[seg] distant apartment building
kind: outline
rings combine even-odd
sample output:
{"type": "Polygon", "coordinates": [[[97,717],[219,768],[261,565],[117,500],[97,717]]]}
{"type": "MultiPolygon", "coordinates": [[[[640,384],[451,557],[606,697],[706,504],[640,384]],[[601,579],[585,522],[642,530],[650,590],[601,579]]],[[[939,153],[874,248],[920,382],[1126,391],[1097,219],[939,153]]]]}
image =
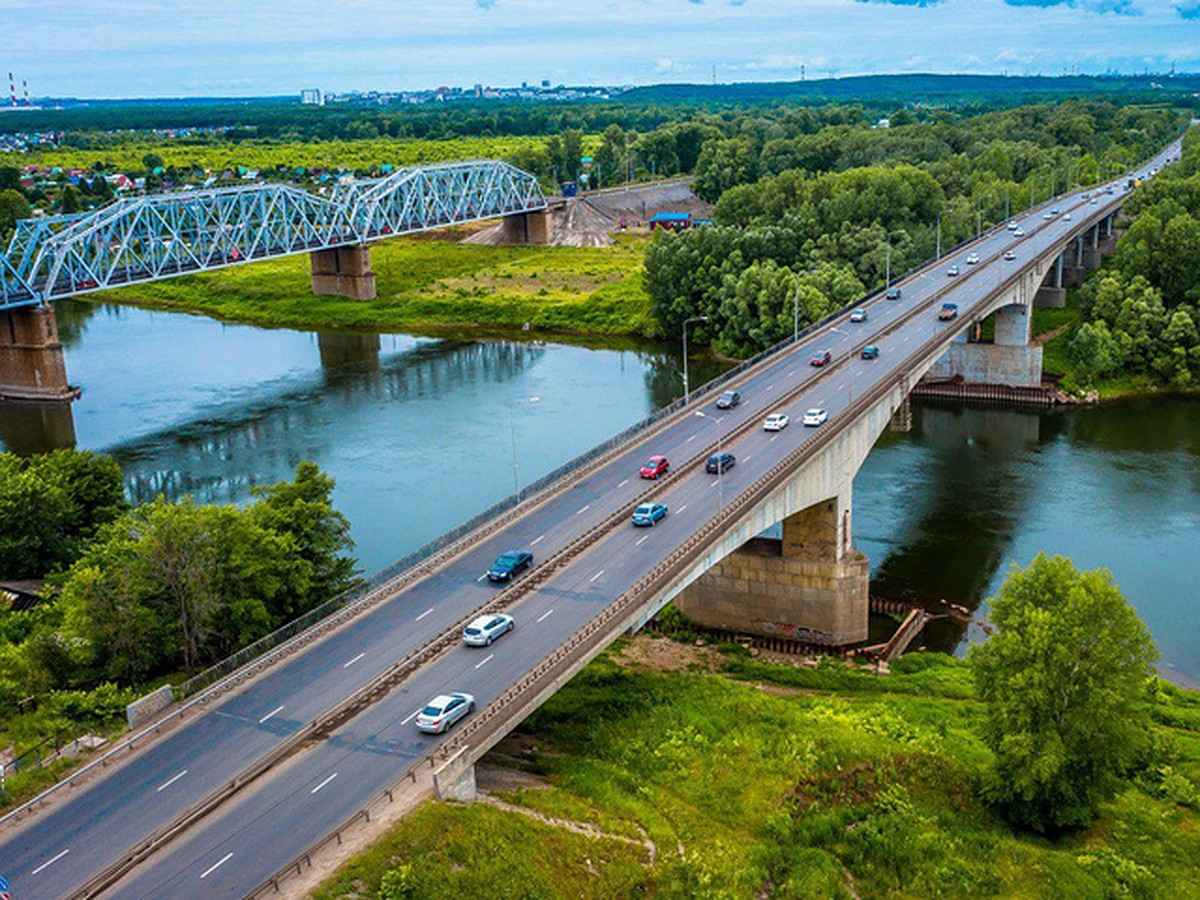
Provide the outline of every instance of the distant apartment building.
{"type": "Polygon", "coordinates": [[[324,106],[324,97],[321,89],[316,88],[302,90],[301,95],[301,105],[311,105],[324,106]]]}

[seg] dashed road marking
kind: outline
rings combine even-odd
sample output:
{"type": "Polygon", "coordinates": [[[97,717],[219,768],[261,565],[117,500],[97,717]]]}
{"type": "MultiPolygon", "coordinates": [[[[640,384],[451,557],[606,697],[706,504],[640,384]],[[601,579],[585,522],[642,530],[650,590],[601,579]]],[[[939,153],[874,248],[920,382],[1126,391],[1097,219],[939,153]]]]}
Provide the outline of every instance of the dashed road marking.
{"type": "Polygon", "coordinates": [[[694,440],[699,436],[695,434],[691,435],[693,436],[688,437],[686,442],[690,442],[694,440]]]}
{"type": "Polygon", "coordinates": [[[220,860],[200,875],[201,880],[205,878],[230,859],[233,855],[231,851],[230,853],[228,853],[220,860]]]}
{"type": "Polygon", "coordinates": [[[365,652],[364,652],[357,655],[343,664],[343,668],[347,668],[363,658],[365,656],[365,652]]]}
{"type": "Polygon", "coordinates": [[[494,654],[490,654],[482,660],[473,667],[477,670],[481,668],[489,662],[494,656],[494,654]]]}
{"type": "Polygon", "coordinates": [[[486,577],[487,579],[487,573],[484,573],[484,574],[480,576],[476,579],[477,583],[482,582],[486,577]]]}
{"type": "Polygon", "coordinates": [[[648,532],[635,542],[635,546],[639,546],[643,543],[651,536],[648,532]]]}
{"type": "Polygon", "coordinates": [[[555,609],[551,608],[544,613],[535,620],[538,623],[542,622],[552,614],[555,609]]]}
{"type": "Polygon", "coordinates": [[[720,478],[718,477],[717,479],[713,481],[710,487],[715,487],[719,485],[720,483],[720,478]]]}
{"type": "Polygon", "coordinates": [[[420,714],[421,710],[419,707],[418,709],[414,711],[401,722],[402,725],[406,724],[414,719],[418,715],[420,714]]]}
{"type": "Polygon", "coordinates": [[[585,512],[590,508],[590,504],[587,504],[576,512],[576,515],[579,515],[585,512]]]}
{"type": "Polygon", "coordinates": [[[530,546],[534,546],[545,538],[545,533],[535,539],[531,542],[530,546]]]}
{"type": "Polygon", "coordinates": [[[599,571],[589,579],[589,583],[593,583],[603,575],[605,570],[603,569],[599,571]]]}
{"type": "Polygon", "coordinates": [[[617,488],[623,487],[629,483],[630,479],[626,477],[626,479],[618,483],[617,488]]]}
{"type": "Polygon", "coordinates": [[[427,609],[427,610],[416,617],[415,621],[419,621],[431,614],[435,610],[432,608],[427,609]]]}
{"type": "Polygon", "coordinates": [[[338,773],[334,772],[322,781],[310,791],[310,795],[316,793],[335,779],[338,775],[338,773]]]}
{"type": "Polygon", "coordinates": [[[188,770],[184,769],[157,788],[155,792],[160,792],[188,774],[188,770]]]}
{"type": "Polygon", "coordinates": [[[259,720],[259,724],[262,724],[269,720],[284,709],[284,705],[280,705],[268,713],[259,720]]]}
{"type": "Polygon", "coordinates": [[[69,852],[69,848],[62,851],[33,870],[31,874],[36,875],[63,857],[69,852]]]}
{"type": "Polygon", "coordinates": [[[677,509],[676,512],[677,515],[680,514],[687,509],[687,504],[684,504],[677,509]]]}

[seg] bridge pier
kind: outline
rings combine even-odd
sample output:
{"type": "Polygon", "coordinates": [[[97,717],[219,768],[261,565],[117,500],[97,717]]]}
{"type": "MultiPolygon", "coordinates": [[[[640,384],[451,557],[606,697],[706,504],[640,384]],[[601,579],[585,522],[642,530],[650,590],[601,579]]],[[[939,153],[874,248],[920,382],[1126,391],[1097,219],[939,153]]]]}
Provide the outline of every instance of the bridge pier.
{"type": "Polygon", "coordinates": [[[455,801],[465,803],[473,803],[477,798],[476,768],[467,752],[467,748],[461,748],[434,773],[434,787],[438,799],[455,801]]]}
{"type": "Polygon", "coordinates": [[[68,384],[62,346],[59,341],[54,311],[50,306],[38,305],[0,311],[0,400],[68,402],[78,398],[81,390],[68,384]]]}
{"type": "Polygon", "coordinates": [[[340,296],[362,301],[375,299],[377,295],[375,274],[371,267],[369,246],[363,244],[314,251],[310,254],[313,294],[319,296],[340,296]]]}
{"type": "Polygon", "coordinates": [[[1056,259],[1052,268],[1034,298],[1034,306],[1038,308],[1064,308],[1066,304],[1066,288],[1064,284],[1064,254],[1060,253],[1056,259]]]}
{"type": "Polygon", "coordinates": [[[1102,254],[1099,243],[1100,233],[1100,224],[1098,223],[1087,232],[1086,243],[1082,252],[1082,261],[1085,268],[1093,271],[1101,266],[1102,254]]]}
{"type": "Polygon", "coordinates": [[[839,494],[783,519],[781,540],[757,536],[706,571],[674,599],[677,606],[689,619],[707,627],[830,645],[844,645],[867,639],[869,566],[867,559],[850,545],[850,483],[845,484],[839,494]]]}
{"type": "Polygon", "coordinates": [[[549,243],[551,232],[551,214],[547,209],[506,216],[503,220],[502,233],[504,243],[511,244],[544,245],[549,243]]]}

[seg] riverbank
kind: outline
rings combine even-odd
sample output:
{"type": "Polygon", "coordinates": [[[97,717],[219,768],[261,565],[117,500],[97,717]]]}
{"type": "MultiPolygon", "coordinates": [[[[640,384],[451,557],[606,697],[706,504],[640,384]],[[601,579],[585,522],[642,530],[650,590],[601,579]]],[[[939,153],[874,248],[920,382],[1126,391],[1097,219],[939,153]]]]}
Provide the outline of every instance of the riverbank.
{"type": "Polygon", "coordinates": [[[1200,878],[1200,696],[1163,684],[1151,699],[1159,733],[1179,750],[1170,767],[1131,782],[1089,828],[1053,839],[1015,833],[978,801],[974,787],[990,756],[976,732],[982,712],[965,663],[933,653],[901,658],[890,675],[878,676],[831,661],[814,668],[753,657],[741,648],[687,645],[643,637],[621,642],[571,682],[486,758],[480,774],[487,801],[469,806],[429,801],[366,852],[348,863],[315,894],[325,900],[376,893],[386,872],[421,897],[492,896],[587,897],[630,896],[918,896],[984,894],[1012,896],[1171,896],[1187,894],[1200,878]]]}
{"type": "Polygon", "coordinates": [[[510,336],[514,332],[554,335],[653,336],[658,329],[643,282],[644,235],[620,234],[611,247],[489,246],[456,241],[465,232],[451,230],[437,238],[397,238],[372,246],[372,265],[377,277],[378,299],[367,301],[312,296],[307,255],[270,260],[93,295],[90,299],[156,309],[200,314],[227,322],[322,331],[344,330],[418,333],[442,336],[469,329],[476,335],[510,336]]]}

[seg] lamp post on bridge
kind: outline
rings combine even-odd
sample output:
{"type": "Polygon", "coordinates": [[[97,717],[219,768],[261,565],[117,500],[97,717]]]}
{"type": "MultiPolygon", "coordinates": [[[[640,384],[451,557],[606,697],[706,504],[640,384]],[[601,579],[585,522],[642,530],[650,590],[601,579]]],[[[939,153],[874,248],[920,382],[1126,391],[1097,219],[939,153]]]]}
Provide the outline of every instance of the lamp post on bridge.
{"type": "Polygon", "coordinates": [[[515,398],[508,403],[508,413],[510,428],[512,455],[512,467],[514,482],[514,493],[519,504],[521,498],[521,493],[518,468],[518,449],[515,428],[514,407],[519,403],[536,404],[540,399],[539,395],[526,398],[515,398]]]}
{"type": "Polygon", "coordinates": [[[698,417],[712,421],[715,425],[717,429],[717,442],[716,447],[717,461],[718,512],[718,515],[723,511],[723,469],[721,463],[721,425],[724,420],[724,416],[719,417],[697,410],[693,414],[698,417]]]}
{"type": "Polygon", "coordinates": [[[798,341],[799,331],[799,300],[801,283],[800,279],[802,274],[807,275],[813,274],[818,270],[811,268],[802,273],[796,273],[795,285],[793,298],[794,314],[794,322],[793,345],[798,341]]]}
{"type": "Polygon", "coordinates": [[[683,323],[682,328],[683,368],[683,378],[684,400],[685,404],[689,402],[690,396],[688,364],[687,326],[694,322],[705,322],[709,321],[709,317],[705,316],[697,316],[686,319],[683,323]]]}

